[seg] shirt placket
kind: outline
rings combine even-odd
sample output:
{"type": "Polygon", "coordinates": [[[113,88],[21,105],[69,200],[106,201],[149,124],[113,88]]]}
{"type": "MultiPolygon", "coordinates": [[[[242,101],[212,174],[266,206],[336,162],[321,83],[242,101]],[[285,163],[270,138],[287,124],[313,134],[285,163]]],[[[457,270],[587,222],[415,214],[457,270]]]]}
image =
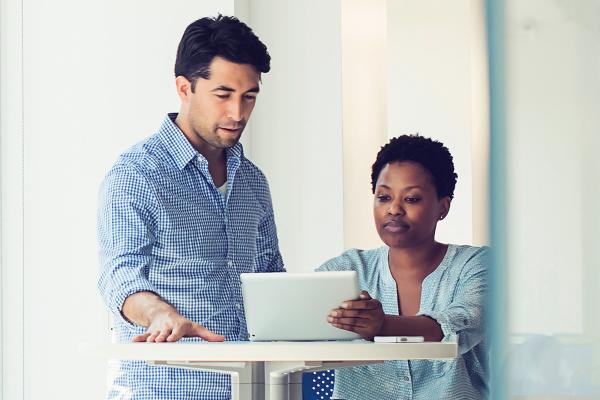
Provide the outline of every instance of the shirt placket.
{"type": "MultiPolygon", "coordinates": [[[[241,289],[241,285],[240,276],[237,263],[241,260],[240,255],[237,254],[238,247],[235,241],[234,229],[238,229],[240,224],[234,225],[230,223],[231,220],[230,215],[235,209],[235,198],[232,198],[235,176],[240,164],[240,158],[228,154],[227,163],[227,186],[228,188],[226,197],[221,196],[223,208],[223,212],[226,230],[228,244],[227,249],[227,270],[232,283],[231,288],[231,294],[238,320],[240,321],[240,330],[238,340],[247,340],[248,336],[245,327],[245,319],[241,289]]],[[[240,215],[233,219],[235,221],[243,216],[240,215]]]]}
{"type": "MultiPolygon", "coordinates": [[[[381,277],[383,293],[381,298],[385,299],[383,306],[385,314],[399,315],[398,300],[398,291],[396,283],[389,269],[389,264],[387,261],[388,253],[385,251],[383,266],[384,270],[380,277],[381,277]]],[[[413,399],[413,386],[409,360],[398,360],[393,362],[395,365],[395,373],[397,377],[398,389],[392,389],[400,394],[399,399],[404,400],[408,400],[413,399]]]]}
{"type": "MultiPolygon", "coordinates": [[[[220,192],[214,183],[210,174],[207,161],[199,156],[196,162],[198,168],[209,186],[212,197],[225,226],[225,233],[227,238],[225,263],[227,273],[229,277],[229,293],[238,321],[244,322],[244,312],[242,304],[241,292],[238,288],[242,287],[238,271],[237,273],[235,244],[232,239],[235,236],[232,230],[236,228],[230,224],[229,211],[229,201],[233,187],[233,178],[240,163],[235,160],[228,157],[227,170],[227,183],[228,187],[226,199],[220,192]]],[[[247,334],[245,329],[240,329],[238,340],[247,340],[247,334]]],[[[240,327],[244,326],[243,322],[240,327]]]]}

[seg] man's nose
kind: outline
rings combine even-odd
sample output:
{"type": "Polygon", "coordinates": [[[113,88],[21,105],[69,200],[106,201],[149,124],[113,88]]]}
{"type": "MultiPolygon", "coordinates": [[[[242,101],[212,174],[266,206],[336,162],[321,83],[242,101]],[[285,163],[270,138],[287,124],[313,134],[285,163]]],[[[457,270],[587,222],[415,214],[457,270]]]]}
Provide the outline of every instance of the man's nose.
{"type": "Polygon", "coordinates": [[[228,109],[228,113],[227,117],[237,122],[241,121],[243,117],[243,105],[241,101],[238,100],[234,100],[230,102],[228,109]]]}

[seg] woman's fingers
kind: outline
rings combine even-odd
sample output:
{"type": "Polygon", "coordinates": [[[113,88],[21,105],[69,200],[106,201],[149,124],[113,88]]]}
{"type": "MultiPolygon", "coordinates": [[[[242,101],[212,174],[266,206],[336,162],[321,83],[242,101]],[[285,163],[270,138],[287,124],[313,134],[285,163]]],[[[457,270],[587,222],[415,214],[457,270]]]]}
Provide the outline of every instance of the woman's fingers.
{"type": "Polygon", "coordinates": [[[346,301],[341,304],[340,308],[347,310],[354,309],[374,310],[381,308],[381,304],[378,300],[372,299],[362,300],[346,301]]]}

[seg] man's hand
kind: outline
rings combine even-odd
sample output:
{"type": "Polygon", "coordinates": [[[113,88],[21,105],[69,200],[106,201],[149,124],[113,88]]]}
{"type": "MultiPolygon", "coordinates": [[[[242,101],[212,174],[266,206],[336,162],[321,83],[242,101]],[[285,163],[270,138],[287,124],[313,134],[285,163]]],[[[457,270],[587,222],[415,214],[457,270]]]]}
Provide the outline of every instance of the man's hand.
{"type": "Polygon", "coordinates": [[[124,303],[122,311],[123,316],[130,321],[139,325],[148,327],[146,332],[133,338],[133,342],[175,342],[184,337],[199,337],[207,341],[222,342],[225,338],[184,317],[172,306],[166,302],[156,294],[152,292],[137,292],[127,298],[124,303]]]}
{"type": "Polygon", "coordinates": [[[224,341],[224,336],[215,333],[194,322],[190,321],[173,310],[156,313],[156,314],[146,332],[133,338],[133,342],[175,342],[184,337],[199,337],[207,341],[216,342],[220,342],[224,341]]]}
{"type": "Polygon", "coordinates": [[[381,304],[377,299],[372,299],[368,292],[362,291],[359,300],[352,300],[344,301],[339,309],[332,310],[328,317],[328,321],[335,327],[357,333],[365,339],[372,340],[380,331],[382,327],[385,315],[381,304]]]}

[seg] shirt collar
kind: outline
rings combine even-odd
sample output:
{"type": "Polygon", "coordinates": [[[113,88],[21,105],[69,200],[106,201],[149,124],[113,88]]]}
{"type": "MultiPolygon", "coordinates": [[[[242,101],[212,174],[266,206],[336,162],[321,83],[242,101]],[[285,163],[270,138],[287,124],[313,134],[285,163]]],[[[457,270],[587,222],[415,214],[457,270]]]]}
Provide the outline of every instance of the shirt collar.
{"type": "MultiPolygon", "coordinates": [[[[159,130],[159,135],[166,145],[167,152],[171,155],[180,170],[184,169],[190,161],[197,157],[206,162],[206,159],[194,148],[180,129],[176,124],[175,120],[178,114],[176,113],[169,113],[163,122],[159,130]]],[[[231,148],[226,149],[228,159],[233,158],[239,160],[243,155],[243,147],[239,142],[231,148]]]]}

